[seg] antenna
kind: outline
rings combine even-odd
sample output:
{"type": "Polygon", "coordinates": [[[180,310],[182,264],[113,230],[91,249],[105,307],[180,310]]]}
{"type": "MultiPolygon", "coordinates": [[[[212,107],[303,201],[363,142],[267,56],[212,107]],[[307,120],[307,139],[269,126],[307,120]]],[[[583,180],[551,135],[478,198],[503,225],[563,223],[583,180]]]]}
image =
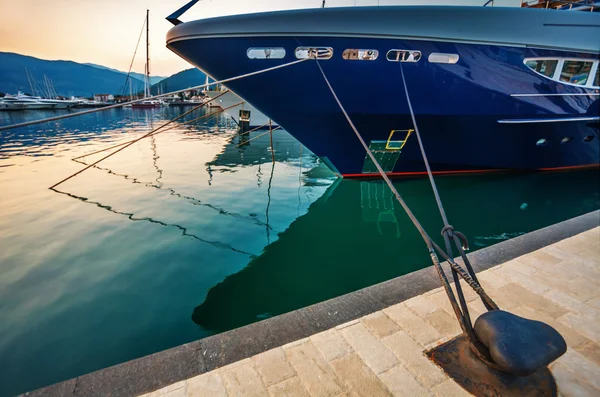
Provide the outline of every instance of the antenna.
{"type": "Polygon", "coordinates": [[[322,4],[321,8],[325,8],[326,4],[326,0],[323,0],[322,3],[322,4]]]}

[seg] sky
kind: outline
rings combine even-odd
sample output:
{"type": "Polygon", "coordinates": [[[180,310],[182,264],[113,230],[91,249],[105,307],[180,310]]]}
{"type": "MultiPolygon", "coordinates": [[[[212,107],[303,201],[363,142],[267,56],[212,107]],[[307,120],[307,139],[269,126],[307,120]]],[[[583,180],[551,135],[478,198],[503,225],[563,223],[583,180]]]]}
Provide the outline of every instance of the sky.
{"type": "MultiPolygon", "coordinates": [[[[166,32],[173,26],[164,18],[188,2],[188,0],[0,0],[0,51],[18,53],[51,60],[70,60],[82,63],[89,62],[125,71],[129,68],[146,13],[146,9],[150,9],[150,50],[152,75],[169,76],[191,66],[165,47],[166,32]]],[[[320,7],[322,0],[201,0],[181,18],[183,22],[200,18],[274,10],[320,7]]],[[[327,0],[327,7],[406,4],[482,5],[486,0],[327,0]]],[[[144,73],[144,37],[134,63],[133,71],[144,73]]],[[[521,0],[496,0],[496,5],[519,6],[521,0]]]]}

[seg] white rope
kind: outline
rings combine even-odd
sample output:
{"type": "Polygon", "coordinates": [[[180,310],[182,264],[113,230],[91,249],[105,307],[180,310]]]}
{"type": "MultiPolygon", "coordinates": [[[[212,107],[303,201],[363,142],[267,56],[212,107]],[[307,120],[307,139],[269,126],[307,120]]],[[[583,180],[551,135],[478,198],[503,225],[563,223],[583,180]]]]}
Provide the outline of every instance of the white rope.
{"type": "Polygon", "coordinates": [[[0,126],[0,131],[48,122],[60,120],[83,115],[122,107],[128,105],[159,98],[194,90],[205,88],[213,85],[222,84],[233,81],[253,76],[275,70],[313,59],[314,58],[308,58],[302,59],[268,68],[229,78],[188,88],[167,93],[132,101],[112,105],[100,108],[87,110],[81,112],[73,113],[37,120],[30,121],[6,126],[0,126]]]}

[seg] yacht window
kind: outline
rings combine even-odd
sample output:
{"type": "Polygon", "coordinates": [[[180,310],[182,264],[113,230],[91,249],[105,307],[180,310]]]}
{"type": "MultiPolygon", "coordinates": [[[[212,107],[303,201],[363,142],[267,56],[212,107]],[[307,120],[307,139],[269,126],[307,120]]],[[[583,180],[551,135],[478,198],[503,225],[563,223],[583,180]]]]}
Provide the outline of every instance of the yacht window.
{"type": "Polygon", "coordinates": [[[459,59],[459,55],[457,54],[435,53],[431,53],[428,58],[428,61],[431,63],[453,64],[457,63],[459,59]]]}
{"type": "Polygon", "coordinates": [[[536,72],[545,76],[551,78],[553,77],[559,60],[553,59],[555,60],[526,60],[525,64],[531,69],[536,72]]]}
{"type": "Polygon", "coordinates": [[[421,52],[419,51],[407,50],[393,49],[388,52],[386,56],[388,61],[395,62],[418,62],[421,58],[421,52]]]}
{"type": "Polygon", "coordinates": [[[570,143],[573,139],[573,137],[565,137],[561,140],[561,144],[565,144],[570,143]]]}
{"type": "Polygon", "coordinates": [[[590,72],[593,62],[589,61],[585,61],[565,60],[563,66],[560,76],[560,81],[578,85],[586,85],[590,72]]]}
{"type": "Polygon", "coordinates": [[[285,49],[280,47],[271,47],[267,48],[248,48],[247,53],[248,58],[253,59],[281,59],[285,57],[286,53],[285,49]]]}
{"type": "Polygon", "coordinates": [[[341,57],[346,60],[367,60],[372,61],[377,59],[379,54],[378,50],[366,49],[345,49],[341,57]]]}
{"type": "Polygon", "coordinates": [[[333,49],[330,47],[298,47],[295,51],[295,55],[297,59],[315,58],[320,59],[331,59],[333,55],[333,49]]]}
{"type": "Polygon", "coordinates": [[[600,65],[598,65],[598,66],[595,77],[593,84],[593,85],[597,87],[600,86],[600,65]]]}

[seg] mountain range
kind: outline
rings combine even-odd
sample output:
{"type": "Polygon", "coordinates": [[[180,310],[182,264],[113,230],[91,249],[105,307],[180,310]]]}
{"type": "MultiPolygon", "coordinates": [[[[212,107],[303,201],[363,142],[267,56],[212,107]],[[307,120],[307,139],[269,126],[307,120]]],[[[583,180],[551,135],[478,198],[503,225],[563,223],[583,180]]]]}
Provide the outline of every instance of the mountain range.
{"type": "MultiPolygon", "coordinates": [[[[91,63],[86,63],[83,65],[88,65],[94,67],[102,69],[109,70],[120,73],[126,75],[126,72],[120,71],[119,70],[91,63]]],[[[151,76],[150,79],[150,84],[152,85],[157,83],[165,79],[167,77],[165,76],[151,76]]],[[[141,73],[133,72],[132,71],[129,75],[141,81],[144,81],[145,75],[141,73]]]]}
{"type": "Polygon", "coordinates": [[[195,68],[190,68],[175,74],[163,80],[156,84],[152,85],[151,92],[154,96],[160,92],[165,93],[176,91],[203,84],[206,79],[206,74],[195,68]]]}
{"type": "MultiPolygon", "coordinates": [[[[89,97],[93,95],[102,93],[111,94],[129,94],[129,83],[124,90],[126,78],[125,72],[94,64],[84,64],[65,60],[51,61],[14,53],[0,52],[0,92],[15,94],[20,91],[36,95],[44,95],[50,84],[58,94],[66,97],[75,96],[89,97]]],[[[143,91],[143,75],[132,73],[132,88],[134,92],[143,91]]],[[[163,77],[155,76],[153,82],[163,77]]]]}

